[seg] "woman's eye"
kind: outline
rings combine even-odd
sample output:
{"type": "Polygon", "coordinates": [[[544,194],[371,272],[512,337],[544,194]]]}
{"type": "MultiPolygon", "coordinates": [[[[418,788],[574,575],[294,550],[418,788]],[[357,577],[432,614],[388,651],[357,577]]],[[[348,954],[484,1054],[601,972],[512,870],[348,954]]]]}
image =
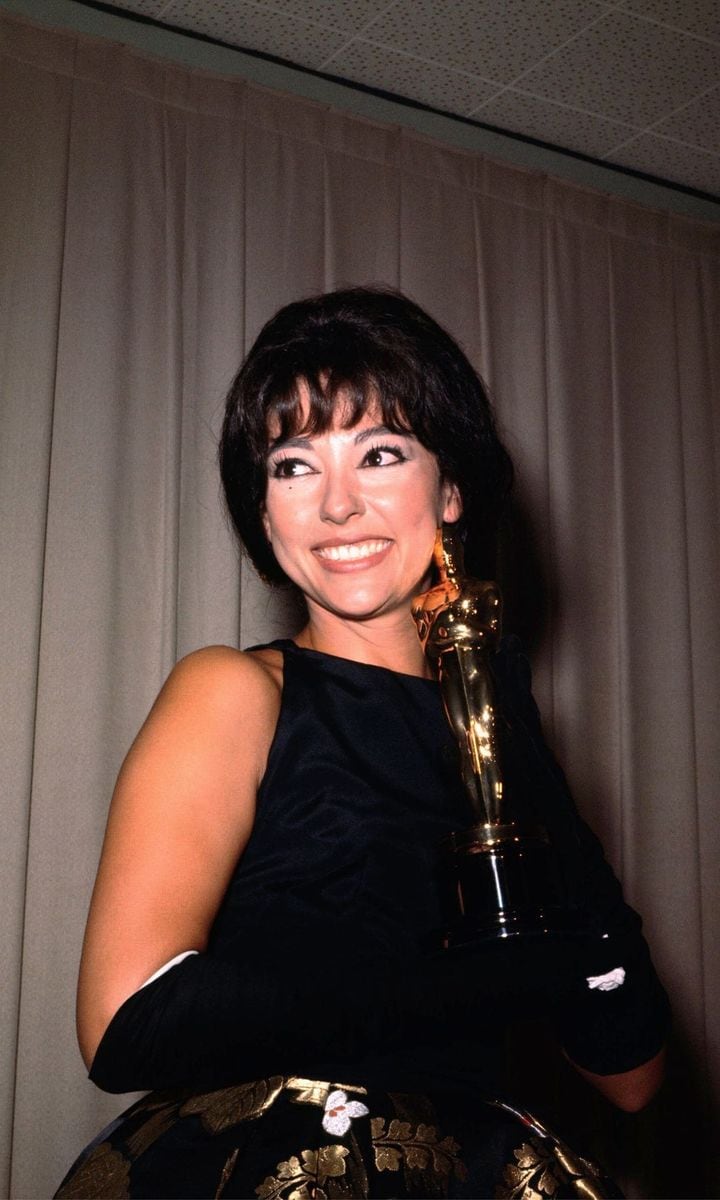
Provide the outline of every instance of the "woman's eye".
{"type": "Polygon", "coordinates": [[[375,467],[382,467],[391,465],[395,463],[406,461],[406,456],[399,447],[387,446],[383,445],[381,446],[374,446],[369,449],[362,460],[362,466],[375,467]]]}
{"type": "Polygon", "coordinates": [[[311,473],[312,469],[307,463],[300,459],[287,457],[276,460],[270,464],[270,474],[272,478],[279,479],[287,479],[294,478],[311,473]]]}

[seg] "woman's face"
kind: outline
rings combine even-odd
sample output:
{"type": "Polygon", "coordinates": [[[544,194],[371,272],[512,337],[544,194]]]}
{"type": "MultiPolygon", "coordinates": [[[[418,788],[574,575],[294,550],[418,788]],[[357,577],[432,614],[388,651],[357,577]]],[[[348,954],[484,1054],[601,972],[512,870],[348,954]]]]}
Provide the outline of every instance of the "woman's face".
{"type": "MultiPolygon", "coordinates": [[[[264,527],[277,561],[290,579],[303,591],[309,602],[346,618],[363,620],[409,608],[411,600],[426,582],[438,523],[457,520],[462,510],[456,486],[441,482],[436,458],[411,435],[393,434],[383,427],[380,411],[371,406],[361,420],[352,428],[342,428],[343,408],[340,401],[335,422],[323,435],[302,435],[272,444],[277,432],[271,426],[264,527]]],[[[300,384],[303,417],[309,410],[307,389],[300,384]]]]}

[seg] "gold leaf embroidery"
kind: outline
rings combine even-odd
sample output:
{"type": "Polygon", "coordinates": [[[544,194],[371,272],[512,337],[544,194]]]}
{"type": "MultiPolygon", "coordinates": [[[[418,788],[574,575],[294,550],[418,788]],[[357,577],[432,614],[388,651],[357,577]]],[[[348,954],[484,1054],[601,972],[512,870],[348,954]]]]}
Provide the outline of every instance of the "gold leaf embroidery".
{"type": "Polygon", "coordinates": [[[374,1148],[375,1162],[378,1171],[390,1170],[395,1171],[399,1170],[401,1164],[402,1158],[400,1150],[394,1147],[388,1146],[377,1146],[374,1148]]]}
{"type": "Polygon", "coordinates": [[[465,1179],[467,1171],[459,1156],[460,1146],[450,1135],[438,1142],[429,1144],[433,1160],[434,1169],[442,1175],[449,1176],[452,1171],[458,1179],[465,1179]]]}
{"type": "Polygon", "coordinates": [[[526,1143],[520,1148],[515,1150],[514,1154],[519,1166],[524,1169],[536,1167],[541,1160],[541,1158],[531,1145],[526,1143]]]}
{"type": "Polygon", "coordinates": [[[309,1185],[305,1183],[299,1188],[294,1190],[288,1194],[287,1200],[328,1200],[325,1191],[315,1185],[309,1185]]]}
{"type": "Polygon", "coordinates": [[[206,1130],[214,1135],[238,1123],[258,1118],[273,1104],[283,1087],[284,1081],[282,1076],[273,1076],[266,1080],[260,1080],[190,1097],[180,1110],[180,1116],[199,1115],[206,1130]]]}
{"type": "Polygon", "coordinates": [[[301,1077],[289,1077],[285,1082],[286,1089],[296,1094],[290,1096],[291,1103],[308,1104],[324,1108],[330,1092],[336,1090],[363,1095],[367,1095],[367,1088],[341,1083],[306,1079],[301,1077]]]}
{"type": "Polygon", "coordinates": [[[542,1200],[555,1195],[560,1181],[554,1170],[554,1163],[551,1157],[551,1152],[537,1138],[512,1151],[518,1165],[506,1164],[501,1182],[496,1189],[495,1196],[496,1200],[542,1200]]]}
{"type": "Polygon", "coordinates": [[[417,1127],[416,1136],[419,1140],[434,1142],[437,1138],[437,1131],[434,1126],[427,1124],[419,1123],[417,1127]]]}
{"type": "Polygon", "coordinates": [[[554,1195],[558,1187],[559,1181],[554,1175],[551,1168],[546,1167],[540,1176],[538,1182],[538,1186],[541,1192],[549,1196],[554,1195]]]}
{"type": "Polygon", "coordinates": [[[278,1163],[278,1177],[285,1180],[293,1178],[301,1172],[300,1159],[293,1155],[289,1160],[278,1163]]]}
{"type": "Polygon", "coordinates": [[[91,1196],[97,1200],[121,1200],[129,1195],[129,1177],[130,1163],[121,1153],[113,1149],[110,1143],[104,1142],[99,1144],[57,1194],[58,1200],[77,1200],[91,1196]]]}
{"type": "Polygon", "coordinates": [[[410,1146],[406,1153],[405,1160],[408,1168],[421,1169],[425,1169],[430,1165],[431,1156],[427,1147],[423,1146],[410,1146]]]}
{"type": "Polygon", "coordinates": [[[547,1197],[554,1197],[560,1185],[571,1186],[572,1194],[585,1200],[605,1200],[607,1193],[601,1181],[601,1173],[596,1164],[577,1155],[561,1141],[548,1139],[545,1143],[536,1137],[513,1151],[517,1165],[511,1163],[505,1166],[502,1179],[495,1192],[496,1200],[543,1200],[547,1197]]]}
{"type": "Polygon", "coordinates": [[[333,1144],[319,1148],[316,1155],[317,1163],[316,1168],[319,1176],[323,1178],[341,1176],[345,1174],[346,1166],[345,1159],[349,1152],[347,1148],[338,1144],[333,1144]]]}
{"type": "Polygon", "coordinates": [[[272,1176],[268,1176],[255,1190],[256,1195],[262,1200],[277,1194],[277,1179],[272,1176]]]}
{"type": "MultiPolygon", "coordinates": [[[[412,1127],[410,1123],[396,1119],[392,1119],[389,1124],[387,1136],[391,1141],[406,1141],[410,1139],[412,1135],[412,1127]]],[[[418,1132],[416,1136],[420,1138],[420,1128],[427,1130],[427,1126],[418,1127],[418,1132]]]]}
{"type": "Polygon", "coordinates": [[[386,1133],[383,1119],[374,1117],[371,1121],[371,1133],[377,1170],[398,1170],[403,1161],[408,1169],[427,1169],[432,1161],[432,1168],[435,1173],[447,1179],[453,1171],[458,1178],[465,1178],[466,1170],[459,1157],[459,1145],[450,1135],[438,1141],[438,1132],[434,1126],[422,1123],[413,1130],[412,1123],[395,1119],[390,1120],[386,1133]]]}
{"type": "Polygon", "coordinates": [[[268,1176],[255,1190],[257,1196],[262,1200],[278,1200],[283,1197],[287,1200],[327,1200],[327,1193],[323,1186],[327,1180],[343,1176],[346,1170],[345,1159],[349,1153],[348,1148],[338,1144],[333,1144],[321,1147],[317,1150],[303,1150],[301,1153],[302,1163],[296,1155],[278,1164],[276,1176],[268,1176]]]}
{"type": "Polygon", "coordinates": [[[562,1171],[566,1172],[568,1177],[574,1184],[578,1195],[591,1200],[605,1200],[607,1193],[601,1182],[601,1173],[596,1164],[578,1155],[563,1143],[558,1141],[552,1147],[553,1154],[562,1171]]]}

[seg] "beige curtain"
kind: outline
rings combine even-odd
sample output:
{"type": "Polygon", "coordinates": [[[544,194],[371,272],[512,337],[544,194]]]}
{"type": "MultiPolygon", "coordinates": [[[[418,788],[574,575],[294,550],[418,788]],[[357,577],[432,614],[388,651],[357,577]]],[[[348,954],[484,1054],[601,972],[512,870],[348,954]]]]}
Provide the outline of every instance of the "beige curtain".
{"type": "Polygon", "coordinates": [[[41,28],[4,13],[2,91],[2,437],[0,442],[3,773],[0,1081],[7,1171],[0,1192],[18,1197],[48,1197],[79,1148],[127,1101],[101,1096],[85,1079],[73,1031],[74,984],[84,920],[113,780],[130,740],[175,658],[207,642],[249,643],[286,630],[293,616],[238,563],[220,506],[214,458],[223,393],[248,342],[281,302],[343,283],[381,281],[402,287],[455,332],[490,383],[519,468],[522,520],[509,547],[522,608],[545,611],[535,656],[538,699],[582,809],[599,832],[634,904],[640,908],[677,1013],[671,1084],[648,1116],[616,1116],[559,1073],[550,1089],[600,1140],[596,1148],[621,1174],[631,1196],[711,1196],[707,1151],[720,1078],[717,1014],[720,1001],[717,686],[720,671],[718,514],[720,229],[649,210],[270,91],[151,60],[120,46],[41,28]]]}

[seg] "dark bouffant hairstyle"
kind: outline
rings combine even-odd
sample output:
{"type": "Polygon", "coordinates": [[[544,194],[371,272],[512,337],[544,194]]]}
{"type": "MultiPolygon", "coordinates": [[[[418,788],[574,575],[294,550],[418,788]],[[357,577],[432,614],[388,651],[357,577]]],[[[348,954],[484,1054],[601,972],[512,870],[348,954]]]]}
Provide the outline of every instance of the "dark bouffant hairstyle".
{"type": "Polygon", "coordinates": [[[344,404],[344,426],[353,427],[372,404],[378,404],[384,424],[395,433],[411,431],[436,458],[443,478],[457,484],[462,500],[467,573],[482,577],[493,576],[498,518],[512,483],[512,463],[497,434],[491,407],[481,380],[454,339],[416,304],[393,289],[351,288],[288,304],[264,326],[229,390],[219,453],[221,473],[228,508],[240,539],[261,576],[273,584],[287,581],[273,554],[262,526],[270,420],[279,424],[280,440],[300,434],[319,435],[331,426],[339,398],[344,404]],[[297,381],[306,381],[311,409],[303,424],[297,381]]]}

